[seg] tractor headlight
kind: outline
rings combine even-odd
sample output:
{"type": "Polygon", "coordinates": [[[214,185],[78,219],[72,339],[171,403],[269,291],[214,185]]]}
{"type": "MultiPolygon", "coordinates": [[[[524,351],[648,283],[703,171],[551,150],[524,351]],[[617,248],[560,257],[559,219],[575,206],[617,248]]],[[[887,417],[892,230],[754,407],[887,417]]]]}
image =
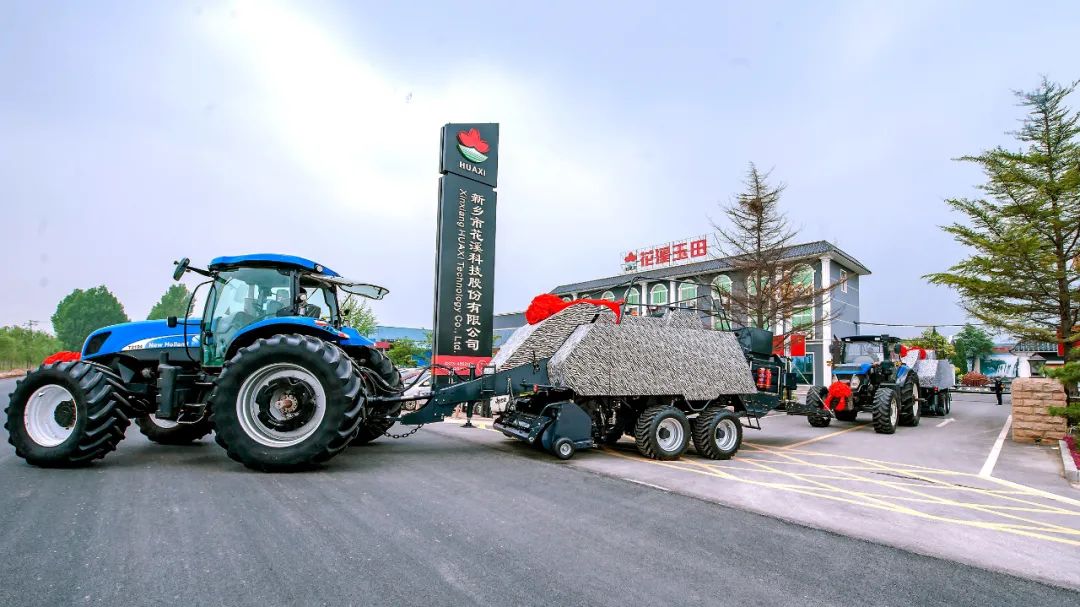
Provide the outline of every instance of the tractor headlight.
{"type": "Polygon", "coordinates": [[[850,386],[853,390],[858,388],[861,384],[861,381],[859,376],[858,375],[854,375],[851,380],[850,385],[850,386]]]}

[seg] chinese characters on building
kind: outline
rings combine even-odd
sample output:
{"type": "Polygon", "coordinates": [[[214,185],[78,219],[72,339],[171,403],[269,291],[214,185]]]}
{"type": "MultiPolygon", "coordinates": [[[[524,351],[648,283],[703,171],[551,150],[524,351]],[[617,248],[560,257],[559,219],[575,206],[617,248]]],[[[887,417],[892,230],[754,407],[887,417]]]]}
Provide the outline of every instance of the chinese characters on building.
{"type": "Polygon", "coordinates": [[[623,254],[623,261],[622,268],[624,273],[650,269],[668,267],[707,259],[709,252],[709,237],[704,235],[699,237],[628,251],[623,254]]]}

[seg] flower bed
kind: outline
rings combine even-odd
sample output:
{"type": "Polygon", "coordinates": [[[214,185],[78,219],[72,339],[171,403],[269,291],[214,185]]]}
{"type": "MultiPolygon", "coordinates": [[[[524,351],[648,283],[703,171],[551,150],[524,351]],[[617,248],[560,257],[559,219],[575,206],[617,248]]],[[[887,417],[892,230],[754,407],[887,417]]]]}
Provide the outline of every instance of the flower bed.
{"type": "Polygon", "coordinates": [[[1065,435],[1064,440],[1069,449],[1074,462],[1079,469],[1080,467],[1080,451],[1078,447],[1076,439],[1071,435],[1065,435]]]}

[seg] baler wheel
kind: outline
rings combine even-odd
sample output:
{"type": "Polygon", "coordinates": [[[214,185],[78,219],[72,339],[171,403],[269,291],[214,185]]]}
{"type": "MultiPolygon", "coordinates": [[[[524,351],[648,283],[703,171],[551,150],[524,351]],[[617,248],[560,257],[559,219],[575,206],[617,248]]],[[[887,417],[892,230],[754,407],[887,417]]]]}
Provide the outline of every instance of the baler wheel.
{"type": "Polygon", "coordinates": [[[884,387],[878,389],[874,398],[873,421],[876,433],[890,434],[894,434],[899,420],[899,412],[900,408],[899,397],[893,389],[884,387]]]}
{"type": "Polygon", "coordinates": [[[724,407],[715,406],[705,409],[693,422],[693,441],[698,454],[716,460],[727,460],[734,456],[740,447],[743,436],[742,424],[735,412],[724,407]]]}
{"type": "Polygon", "coordinates": [[[690,434],[689,422],[685,414],[678,409],[669,405],[657,405],[644,410],[639,417],[635,429],[635,439],[639,452],[649,458],[661,460],[677,460],[688,447],[690,434]]]}
{"type": "Polygon", "coordinates": [[[153,442],[165,445],[178,445],[189,444],[200,439],[210,433],[212,429],[207,418],[194,423],[181,423],[158,419],[151,414],[138,417],[134,420],[141,433],[153,442]]]}
{"type": "Polygon", "coordinates": [[[552,447],[553,452],[560,460],[570,460],[574,455],[576,450],[573,441],[568,438],[563,437],[556,440],[552,447]]]}
{"type": "Polygon", "coordinates": [[[346,448],[357,431],[364,402],[364,385],[347,354],[338,345],[305,335],[289,334],[260,339],[238,351],[235,356],[226,362],[210,396],[211,421],[218,444],[225,448],[229,457],[253,469],[264,471],[285,471],[307,469],[328,460],[346,448]]]}
{"type": "Polygon", "coordinates": [[[121,379],[104,367],[76,361],[44,365],[18,381],[7,406],[5,427],[9,434],[8,440],[15,448],[17,454],[31,464],[43,467],[74,467],[88,464],[114,450],[123,437],[130,422],[126,413],[121,379]]]}

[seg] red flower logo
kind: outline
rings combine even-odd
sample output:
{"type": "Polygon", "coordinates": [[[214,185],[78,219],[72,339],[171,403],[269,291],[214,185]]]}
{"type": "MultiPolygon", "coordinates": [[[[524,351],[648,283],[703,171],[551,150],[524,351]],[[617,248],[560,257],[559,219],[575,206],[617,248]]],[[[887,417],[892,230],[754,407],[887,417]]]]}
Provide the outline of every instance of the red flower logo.
{"type": "Polygon", "coordinates": [[[626,263],[630,263],[635,262],[638,260],[637,256],[635,252],[629,252],[624,259],[625,264],[626,263]]]}
{"type": "Polygon", "coordinates": [[[482,154],[486,154],[489,150],[489,144],[481,138],[478,129],[473,128],[466,131],[459,131],[457,138],[461,145],[474,149],[482,154]]]}

